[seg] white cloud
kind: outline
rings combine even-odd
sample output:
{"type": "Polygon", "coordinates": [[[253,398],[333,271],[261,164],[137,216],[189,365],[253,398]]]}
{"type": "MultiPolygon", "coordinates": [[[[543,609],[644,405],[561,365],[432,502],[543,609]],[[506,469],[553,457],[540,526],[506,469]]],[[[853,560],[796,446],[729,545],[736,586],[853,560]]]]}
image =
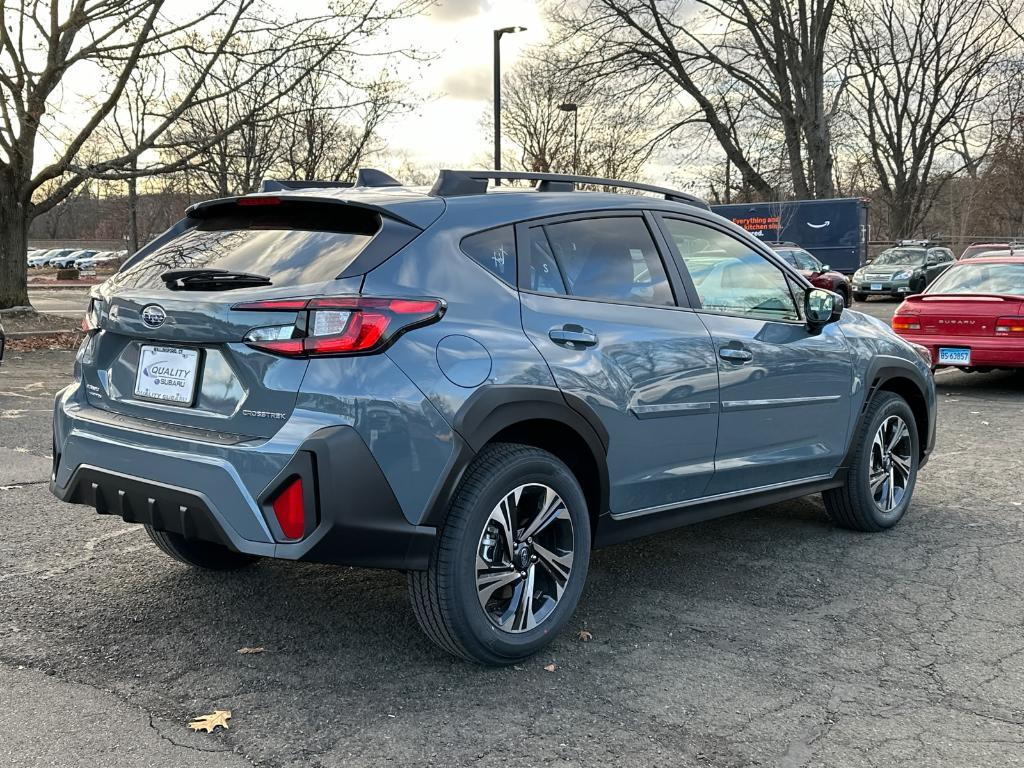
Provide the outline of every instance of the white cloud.
{"type": "Polygon", "coordinates": [[[473,16],[483,12],[491,4],[486,0],[440,0],[435,8],[431,11],[431,15],[435,18],[442,21],[454,21],[473,16]]]}
{"type": "Polygon", "coordinates": [[[483,66],[476,66],[452,72],[445,76],[441,83],[442,98],[450,98],[474,101],[488,100],[492,98],[493,83],[491,69],[483,66]]]}

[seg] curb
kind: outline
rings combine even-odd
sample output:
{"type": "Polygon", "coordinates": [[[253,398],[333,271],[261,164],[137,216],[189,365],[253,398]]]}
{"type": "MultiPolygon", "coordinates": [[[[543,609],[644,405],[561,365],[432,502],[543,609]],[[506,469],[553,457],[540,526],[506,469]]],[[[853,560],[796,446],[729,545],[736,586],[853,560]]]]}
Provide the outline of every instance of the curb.
{"type": "Polygon", "coordinates": [[[69,334],[82,335],[83,332],[79,329],[71,328],[72,329],[60,330],[8,332],[5,338],[9,341],[36,338],[57,337],[69,334]]]}
{"type": "Polygon", "coordinates": [[[46,290],[87,289],[103,283],[100,282],[85,282],[71,283],[67,282],[57,283],[37,283],[29,282],[27,286],[29,290],[46,290]]]}

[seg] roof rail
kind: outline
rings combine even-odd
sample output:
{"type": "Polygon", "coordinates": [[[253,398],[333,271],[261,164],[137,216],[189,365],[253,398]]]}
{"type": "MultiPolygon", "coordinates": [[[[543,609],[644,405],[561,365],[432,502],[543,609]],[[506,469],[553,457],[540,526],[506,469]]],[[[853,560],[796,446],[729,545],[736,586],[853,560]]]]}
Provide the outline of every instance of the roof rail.
{"type": "Polygon", "coordinates": [[[524,180],[537,182],[537,191],[572,191],[580,184],[587,184],[637,190],[662,195],[667,200],[683,203],[710,210],[708,203],[700,198],[677,190],[642,183],[596,177],[549,173],[479,170],[458,170],[442,169],[429,194],[438,197],[452,197],[485,194],[490,180],[524,180]]]}
{"type": "Polygon", "coordinates": [[[403,186],[400,182],[384,172],[370,168],[362,168],[358,170],[355,182],[341,181],[311,180],[289,180],[263,179],[259,191],[264,192],[319,188],[386,187],[403,186]]]}

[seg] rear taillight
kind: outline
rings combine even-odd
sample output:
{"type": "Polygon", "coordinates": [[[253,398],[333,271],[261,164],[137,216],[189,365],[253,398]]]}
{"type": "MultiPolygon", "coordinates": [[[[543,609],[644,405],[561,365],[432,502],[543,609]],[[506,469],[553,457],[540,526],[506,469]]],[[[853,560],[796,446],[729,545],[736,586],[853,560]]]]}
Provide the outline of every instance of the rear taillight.
{"type": "Polygon", "coordinates": [[[99,316],[100,302],[95,299],[90,299],[87,311],[81,322],[81,330],[87,333],[98,328],[99,324],[99,316]]]}
{"type": "Polygon", "coordinates": [[[445,303],[438,299],[411,299],[343,296],[259,301],[234,305],[232,309],[239,311],[279,312],[284,311],[299,313],[293,326],[275,325],[254,328],[247,333],[244,340],[249,346],[286,357],[301,357],[367,354],[381,351],[404,331],[436,321],[444,314],[445,303]]]}
{"type": "Polygon", "coordinates": [[[1024,336],[1024,317],[1018,316],[1007,316],[999,318],[996,322],[994,330],[995,335],[1000,336],[1024,336]]]}
{"type": "Polygon", "coordinates": [[[302,481],[300,477],[295,477],[287,483],[274,499],[272,507],[276,519],[284,536],[289,539],[301,539],[305,532],[305,511],[302,481]]]}
{"type": "Polygon", "coordinates": [[[892,320],[892,328],[897,331],[904,331],[919,330],[921,326],[917,315],[895,315],[892,320]]]}

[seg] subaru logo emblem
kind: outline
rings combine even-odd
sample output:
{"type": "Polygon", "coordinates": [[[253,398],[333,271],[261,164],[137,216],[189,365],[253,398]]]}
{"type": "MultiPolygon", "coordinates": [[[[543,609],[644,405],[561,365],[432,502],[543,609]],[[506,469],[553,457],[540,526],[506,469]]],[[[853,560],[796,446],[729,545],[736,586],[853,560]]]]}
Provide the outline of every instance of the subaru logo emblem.
{"type": "Polygon", "coordinates": [[[158,328],[166,321],[166,312],[161,306],[154,304],[144,306],[141,312],[142,319],[145,325],[151,328],[158,328]]]}

